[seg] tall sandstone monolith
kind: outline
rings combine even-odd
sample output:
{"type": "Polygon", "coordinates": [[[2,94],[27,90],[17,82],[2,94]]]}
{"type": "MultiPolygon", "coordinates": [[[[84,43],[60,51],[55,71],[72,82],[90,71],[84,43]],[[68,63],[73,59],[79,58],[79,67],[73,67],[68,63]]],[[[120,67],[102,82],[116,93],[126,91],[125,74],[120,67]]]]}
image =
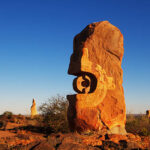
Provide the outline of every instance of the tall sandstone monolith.
{"type": "Polygon", "coordinates": [[[38,114],[37,112],[35,99],[33,99],[31,109],[31,116],[32,118],[38,114]]]}
{"type": "Polygon", "coordinates": [[[68,116],[68,120],[71,131],[85,132],[96,131],[102,132],[122,134],[126,134],[125,126],[126,118],[126,112],[124,94],[122,83],[123,83],[123,72],[121,66],[121,64],[124,52],[123,43],[123,36],[118,28],[114,26],[107,21],[103,21],[101,22],[93,23],[87,26],[82,32],[75,36],[74,40],[73,53],[71,56],[70,63],[68,71],[69,74],[77,76],[73,82],[73,89],[79,94],[72,95],[68,95],[67,98],[69,101],[68,116]]]}

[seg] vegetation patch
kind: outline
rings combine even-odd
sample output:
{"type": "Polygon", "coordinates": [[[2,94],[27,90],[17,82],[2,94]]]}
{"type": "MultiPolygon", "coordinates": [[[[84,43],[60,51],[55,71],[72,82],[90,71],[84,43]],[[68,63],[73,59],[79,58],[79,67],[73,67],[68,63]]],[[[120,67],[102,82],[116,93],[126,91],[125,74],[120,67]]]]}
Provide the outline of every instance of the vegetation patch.
{"type": "Polygon", "coordinates": [[[128,133],[139,134],[137,135],[144,136],[150,136],[150,119],[145,115],[136,115],[130,114],[128,115],[127,116],[126,129],[128,133]]]}

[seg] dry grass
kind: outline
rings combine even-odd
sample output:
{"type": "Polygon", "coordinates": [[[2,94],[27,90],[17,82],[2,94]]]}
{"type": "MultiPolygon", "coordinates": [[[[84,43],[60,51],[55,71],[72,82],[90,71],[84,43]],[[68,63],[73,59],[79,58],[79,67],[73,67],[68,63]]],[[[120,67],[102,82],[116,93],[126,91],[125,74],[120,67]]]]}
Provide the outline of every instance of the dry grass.
{"type": "Polygon", "coordinates": [[[150,136],[150,119],[145,115],[140,115],[142,114],[137,115],[129,114],[127,116],[126,128],[127,132],[140,135],[141,136],[150,136]]]}

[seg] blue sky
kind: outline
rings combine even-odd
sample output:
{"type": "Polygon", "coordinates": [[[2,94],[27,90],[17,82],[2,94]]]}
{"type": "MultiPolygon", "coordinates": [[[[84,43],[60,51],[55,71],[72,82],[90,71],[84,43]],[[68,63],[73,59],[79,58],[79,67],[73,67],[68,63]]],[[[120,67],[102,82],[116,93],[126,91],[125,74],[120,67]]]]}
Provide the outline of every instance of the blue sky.
{"type": "Polygon", "coordinates": [[[150,0],[128,0],[124,1],[116,0],[94,0],[92,1],[86,0],[19,0],[7,0],[3,1],[0,1],[0,113],[8,110],[13,112],[26,114],[30,113],[30,109],[32,98],[35,98],[38,106],[52,96],[59,94],[64,96],[69,93],[73,93],[72,84],[73,76],[66,75],[72,50],[73,44],[73,37],[90,23],[100,21],[107,20],[120,29],[124,36],[124,47],[125,51],[122,65],[124,73],[124,83],[123,83],[127,108],[127,112],[136,113],[145,113],[145,109],[150,109],[150,46],[150,0]]]}

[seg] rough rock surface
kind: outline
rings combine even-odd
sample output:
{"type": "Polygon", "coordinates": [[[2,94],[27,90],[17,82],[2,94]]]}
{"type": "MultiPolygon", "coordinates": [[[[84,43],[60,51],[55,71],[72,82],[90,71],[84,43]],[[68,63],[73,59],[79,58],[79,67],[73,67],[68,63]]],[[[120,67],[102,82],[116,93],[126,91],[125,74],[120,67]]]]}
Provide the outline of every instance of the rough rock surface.
{"type": "Polygon", "coordinates": [[[67,97],[69,101],[68,115],[68,119],[71,131],[85,132],[96,131],[113,133],[126,134],[125,128],[126,116],[126,110],[125,106],[124,93],[122,85],[123,79],[123,72],[121,66],[121,64],[124,52],[123,43],[123,36],[118,28],[114,26],[107,21],[103,21],[101,22],[93,23],[87,26],[82,32],[75,36],[74,41],[73,53],[71,57],[68,72],[71,75],[77,76],[73,83],[74,90],[79,94],[73,95],[68,95],[67,97]]]}
{"type": "Polygon", "coordinates": [[[147,117],[150,118],[150,110],[147,110],[146,113],[147,117]]]}
{"type": "Polygon", "coordinates": [[[101,135],[97,134],[89,135],[83,135],[75,133],[71,134],[54,134],[49,136],[47,141],[43,142],[36,146],[34,146],[33,150],[41,150],[45,149],[58,150],[122,150],[141,149],[149,149],[150,145],[150,137],[140,137],[136,135],[131,134],[123,135],[111,134],[101,135]]]}
{"type": "Polygon", "coordinates": [[[37,112],[35,99],[34,98],[32,103],[31,110],[31,117],[33,117],[38,114],[37,112]]]}
{"type": "Polygon", "coordinates": [[[100,134],[96,132],[96,133],[85,134],[71,133],[64,134],[60,133],[55,134],[51,134],[46,138],[41,135],[35,134],[28,132],[22,131],[18,131],[15,136],[9,136],[9,134],[8,133],[8,137],[0,137],[0,150],[127,150],[136,149],[149,150],[150,148],[150,137],[148,136],[140,136],[129,133],[125,135],[115,134],[104,134],[100,135],[100,134]]]}

